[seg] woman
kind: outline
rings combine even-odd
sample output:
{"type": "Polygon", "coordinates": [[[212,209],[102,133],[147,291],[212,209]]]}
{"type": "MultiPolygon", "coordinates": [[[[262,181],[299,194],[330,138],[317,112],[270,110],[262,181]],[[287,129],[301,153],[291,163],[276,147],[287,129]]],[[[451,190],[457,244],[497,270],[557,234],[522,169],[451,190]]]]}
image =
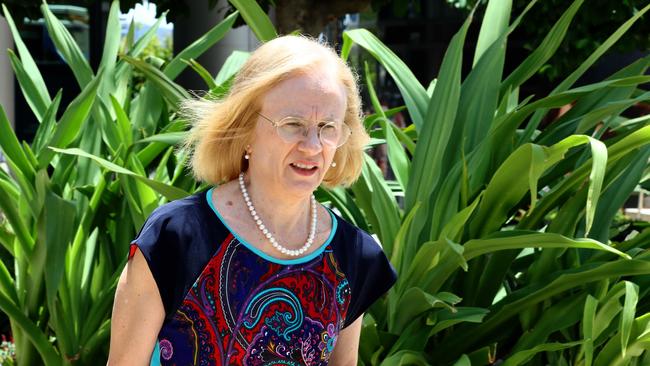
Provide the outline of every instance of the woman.
{"type": "Polygon", "coordinates": [[[184,109],[192,114],[194,125],[185,144],[192,152],[191,167],[195,177],[216,187],[155,209],[131,245],[128,262],[118,284],[113,311],[109,365],[144,365],[150,363],[168,365],[356,365],[362,313],[395,282],[396,274],[374,239],[315,201],[313,193],[320,184],[330,187],[352,184],[360,174],[367,135],[360,120],[360,101],[354,74],[333,50],[312,40],[296,36],[284,36],[268,42],[253,53],[237,75],[228,96],[217,102],[188,102],[184,109]]]}

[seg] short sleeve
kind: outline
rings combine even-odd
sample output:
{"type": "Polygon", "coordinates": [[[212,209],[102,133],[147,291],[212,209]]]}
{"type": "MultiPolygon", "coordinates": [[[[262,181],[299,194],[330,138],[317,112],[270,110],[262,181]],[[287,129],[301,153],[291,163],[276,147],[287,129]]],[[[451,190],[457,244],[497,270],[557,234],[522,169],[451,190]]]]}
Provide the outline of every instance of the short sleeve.
{"type": "Polygon", "coordinates": [[[356,227],[352,236],[354,240],[347,241],[341,248],[346,254],[347,258],[344,271],[348,279],[351,291],[351,300],[348,308],[344,327],[350,325],[370,307],[373,303],[393,286],[397,278],[397,274],[384,253],[380,245],[367,233],[356,227]]]}
{"type": "Polygon", "coordinates": [[[179,260],[182,264],[183,252],[179,233],[174,228],[173,215],[169,213],[165,206],[161,206],[148,217],[137,236],[131,243],[129,251],[129,259],[133,257],[137,247],[142,253],[157,285],[166,314],[173,314],[183,290],[183,277],[179,270],[179,260]]]}

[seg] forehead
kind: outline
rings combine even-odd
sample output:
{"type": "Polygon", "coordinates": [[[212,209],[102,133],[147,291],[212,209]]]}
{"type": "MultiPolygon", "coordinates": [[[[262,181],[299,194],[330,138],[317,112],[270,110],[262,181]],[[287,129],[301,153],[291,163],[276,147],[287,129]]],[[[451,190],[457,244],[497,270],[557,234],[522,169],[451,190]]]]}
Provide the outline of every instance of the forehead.
{"type": "Polygon", "coordinates": [[[331,118],[342,119],[345,113],[347,96],[345,88],[332,72],[315,72],[309,74],[303,73],[293,76],[277,84],[262,97],[262,112],[267,113],[274,117],[283,117],[289,115],[316,118],[331,118]]]}

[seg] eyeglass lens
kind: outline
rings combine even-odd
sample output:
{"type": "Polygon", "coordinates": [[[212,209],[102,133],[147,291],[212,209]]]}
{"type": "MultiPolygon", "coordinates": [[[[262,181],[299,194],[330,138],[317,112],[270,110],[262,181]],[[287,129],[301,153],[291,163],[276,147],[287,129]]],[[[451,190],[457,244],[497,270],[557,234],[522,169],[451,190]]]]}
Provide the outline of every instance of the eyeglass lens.
{"type": "MultiPolygon", "coordinates": [[[[346,142],[350,134],[350,129],[345,123],[329,122],[319,122],[318,127],[320,141],[324,144],[335,147],[340,147],[346,142]]],[[[311,127],[309,123],[301,119],[293,117],[288,117],[278,122],[277,129],[280,136],[287,142],[295,142],[308,136],[309,130],[311,127]]]]}

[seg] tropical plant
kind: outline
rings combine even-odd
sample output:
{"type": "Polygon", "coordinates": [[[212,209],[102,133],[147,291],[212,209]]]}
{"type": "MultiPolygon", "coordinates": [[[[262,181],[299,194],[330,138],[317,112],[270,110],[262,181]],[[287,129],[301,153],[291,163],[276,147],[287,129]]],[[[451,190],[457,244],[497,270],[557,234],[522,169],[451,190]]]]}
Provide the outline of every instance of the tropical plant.
{"type": "Polygon", "coordinates": [[[430,364],[485,365],[499,361],[506,365],[633,365],[650,363],[649,339],[650,230],[647,223],[630,222],[620,225],[612,219],[635,187],[649,178],[650,129],[648,116],[632,120],[620,116],[632,104],[649,100],[650,94],[636,88],[650,79],[644,73],[650,63],[650,57],[643,57],[599,83],[572,88],[577,79],[650,9],[648,4],[623,24],[546,97],[519,97],[518,88],[542,67],[559,47],[584,0],[574,0],[533,52],[510,75],[503,75],[507,38],[535,6],[535,0],[510,23],[511,0],[490,0],[486,8],[469,74],[462,80],[463,48],[472,15],[452,39],[437,77],[426,89],[399,58],[370,32],[360,29],[345,32],[341,56],[348,58],[354,43],[372,54],[392,76],[402,95],[413,125],[403,130],[393,125],[368,84],[376,114],[365,121],[376,138],[385,140],[395,182],[385,181],[375,163],[368,158],[362,177],[350,191],[334,190],[327,195],[349,219],[377,234],[400,277],[384,301],[378,301],[364,319],[359,359],[366,365],[430,364]],[[550,109],[573,103],[572,109],[542,130],[539,123],[550,109]],[[397,203],[403,195],[404,207],[397,203]]]}
{"type": "MultiPolygon", "coordinates": [[[[175,154],[172,146],[185,126],[181,121],[170,121],[180,99],[190,96],[172,80],[189,65],[198,70],[200,66],[193,60],[223,37],[239,14],[232,14],[159,69],[137,58],[155,35],[162,18],[136,42],[132,23],[124,47],[120,50],[119,4],[114,0],[110,9],[102,59],[98,69],[93,71],[68,31],[44,3],[41,8],[48,32],[54,44],[72,70],[82,92],[60,113],[61,90],[52,98],[37,66],[24,43],[9,12],[3,7],[18,55],[9,49],[8,55],[24,97],[40,124],[33,143],[19,142],[0,106],[0,146],[9,166],[9,172],[0,169],[0,210],[6,219],[0,220],[0,245],[13,257],[13,263],[0,262],[0,308],[10,319],[18,365],[34,365],[95,364],[106,359],[110,326],[110,313],[117,279],[126,261],[128,244],[153,209],[166,201],[184,197],[195,190],[197,184],[183,171],[185,154],[175,154]],[[139,70],[150,79],[135,94],[133,80],[134,70],[139,70]],[[88,156],[93,159],[80,158],[72,154],[88,156]]],[[[225,68],[215,85],[226,82],[233,72],[225,68]]],[[[242,60],[239,56],[230,61],[231,66],[242,60]]]]}
{"type": "MultiPolygon", "coordinates": [[[[554,82],[559,78],[566,77],[586,58],[597,49],[602,42],[622,23],[635,14],[648,2],[644,0],[624,0],[620,1],[598,0],[592,0],[589,7],[585,7],[575,16],[571,30],[564,38],[563,42],[545,65],[536,72],[542,75],[545,82],[554,82]]],[[[521,47],[529,52],[534,50],[564,11],[566,0],[546,0],[537,5],[534,12],[529,13],[525,22],[520,25],[516,31],[515,38],[521,43],[521,47]]],[[[621,55],[646,52],[650,47],[650,23],[641,21],[636,23],[608,52],[621,55]]],[[[479,2],[486,4],[486,0],[445,0],[452,6],[459,8],[468,13],[479,2]]],[[[514,12],[520,12],[526,7],[529,1],[525,0],[515,0],[512,5],[514,12]]]]}
{"type": "MultiPolygon", "coordinates": [[[[509,24],[511,3],[507,0],[491,0],[487,7],[470,74],[461,81],[462,50],[471,17],[451,42],[437,80],[424,89],[403,62],[366,30],[346,31],[342,54],[347,59],[355,43],[372,53],[396,81],[414,125],[405,129],[396,127],[389,118],[402,108],[384,111],[373,95],[374,114],[364,119],[375,144],[386,144],[395,181],[386,181],[375,163],[368,157],[360,180],[351,189],[319,190],[318,199],[330,202],[349,220],[377,235],[400,275],[397,285],[365,315],[359,356],[362,364],[432,364],[485,365],[500,359],[506,364],[647,364],[649,267],[649,225],[635,222],[612,226],[612,218],[637,183],[647,181],[650,134],[647,118],[628,120],[619,115],[630,105],[649,98],[635,86],[650,79],[643,75],[650,58],[643,58],[599,83],[572,89],[577,78],[650,8],[650,4],[630,19],[548,96],[519,98],[518,89],[556,50],[583,0],[575,0],[538,48],[510,75],[502,77],[507,37],[525,14],[509,24]],[[545,130],[537,129],[546,110],[574,102],[573,108],[545,130]]],[[[56,122],[60,94],[51,101],[36,67],[10,20],[19,58],[9,52],[21,89],[41,124],[33,144],[19,143],[0,112],[0,145],[7,157],[11,174],[0,173],[0,207],[8,218],[0,233],[0,243],[16,259],[13,272],[0,262],[0,309],[11,317],[19,364],[44,363],[48,365],[91,362],[104,356],[109,325],[108,314],[117,276],[125,261],[127,244],[153,208],[166,201],[184,196],[199,188],[184,172],[185,152],[173,152],[173,145],[181,139],[186,125],[174,115],[178,101],[189,95],[172,81],[187,64],[203,77],[211,94],[223,94],[247,53],[233,53],[215,79],[192,59],[223,36],[238,14],[231,16],[160,69],[135,58],[147,41],[130,42],[119,59],[117,33],[108,31],[103,63],[96,73],[87,66],[66,31],[43,7],[50,34],[72,68],[83,91],[56,122]],[[149,79],[135,97],[129,87],[129,78],[135,67],[149,79]]],[[[269,20],[254,1],[232,0],[243,18],[262,42],[277,36],[269,20]]],[[[117,6],[114,2],[108,27],[114,27],[117,6]]]]}

